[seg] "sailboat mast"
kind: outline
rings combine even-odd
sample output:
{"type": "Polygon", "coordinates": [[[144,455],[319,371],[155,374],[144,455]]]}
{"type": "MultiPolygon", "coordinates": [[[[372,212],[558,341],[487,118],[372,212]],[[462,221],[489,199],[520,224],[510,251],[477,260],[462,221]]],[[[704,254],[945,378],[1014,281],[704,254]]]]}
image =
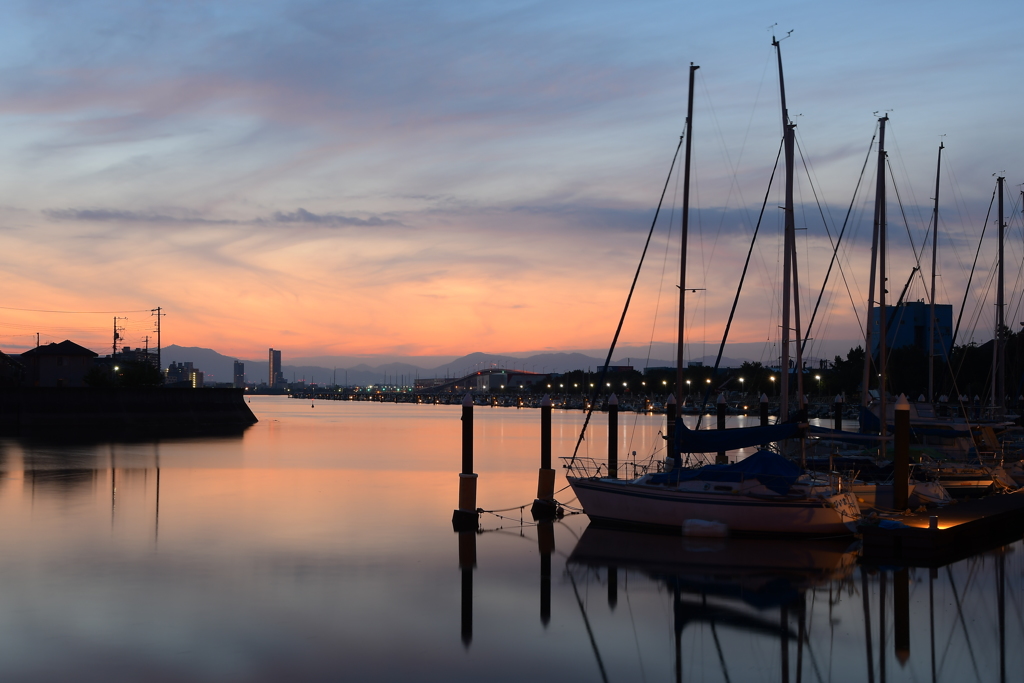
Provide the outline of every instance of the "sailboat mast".
{"type": "Polygon", "coordinates": [[[869,396],[872,362],[872,343],[874,322],[873,318],[879,243],[879,204],[883,204],[885,167],[884,135],[887,116],[882,116],[879,120],[879,138],[878,159],[876,177],[876,193],[870,267],[868,300],[865,322],[865,356],[862,380],[862,407],[867,407],[871,401],[869,396]]]}
{"type": "Polygon", "coordinates": [[[1004,327],[1004,235],[1006,225],[1004,221],[1004,177],[997,177],[998,195],[998,253],[997,276],[997,310],[994,343],[994,369],[992,395],[992,404],[1001,416],[1005,401],[1005,372],[1003,331],[1004,327]]]}
{"type": "Polygon", "coordinates": [[[928,376],[928,399],[930,403],[935,401],[934,386],[934,357],[935,325],[936,321],[935,312],[936,289],[938,217],[940,181],[941,155],[944,145],[940,142],[937,164],[933,214],[932,255],[930,293],[929,319],[928,376]]]}
{"type": "MultiPolygon", "coordinates": [[[[686,275],[691,159],[692,126],[695,72],[700,67],[691,63],[689,73],[689,82],[687,112],[685,127],[685,141],[681,236],[680,282],[678,322],[676,387],[677,399],[676,403],[677,417],[681,417],[685,399],[682,393],[684,382],[684,348],[686,275]]],[[[678,457],[674,444],[670,446],[673,456],[678,457]]]]}
{"type": "Polygon", "coordinates": [[[789,417],[789,358],[791,301],[793,274],[793,257],[795,253],[795,225],[793,207],[794,126],[790,122],[786,100],[780,42],[773,37],[773,44],[777,53],[785,155],[785,213],[783,275],[782,325],[780,367],[780,405],[779,420],[784,423],[789,417]]]}
{"type": "MultiPolygon", "coordinates": [[[[885,448],[885,440],[887,429],[886,381],[887,373],[887,309],[886,305],[887,281],[886,272],[887,228],[884,135],[880,139],[880,149],[878,177],[878,193],[876,197],[876,211],[878,227],[879,305],[879,405],[881,448],[885,448]]],[[[888,120],[887,115],[884,120],[888,120]]]]}

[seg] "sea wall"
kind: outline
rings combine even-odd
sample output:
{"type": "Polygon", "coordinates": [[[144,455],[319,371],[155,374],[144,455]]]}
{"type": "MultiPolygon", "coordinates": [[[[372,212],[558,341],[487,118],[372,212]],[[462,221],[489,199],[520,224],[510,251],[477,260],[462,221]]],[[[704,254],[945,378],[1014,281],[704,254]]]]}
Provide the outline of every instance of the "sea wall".
{"type": "Polygon", "coordinates": [[[243,389],[81,388],[24,387],[15,389],[0,389],[0,434],[65,439],[100,437],[134,437],[139,438],[185,436],[200,434],[239,433],[258,421],[246,403],[243,389]]]}

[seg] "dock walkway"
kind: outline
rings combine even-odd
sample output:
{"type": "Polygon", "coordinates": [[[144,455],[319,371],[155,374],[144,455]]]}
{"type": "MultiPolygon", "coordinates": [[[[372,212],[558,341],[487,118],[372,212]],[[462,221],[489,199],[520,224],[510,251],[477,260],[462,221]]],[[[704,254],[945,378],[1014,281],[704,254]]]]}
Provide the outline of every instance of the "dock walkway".
{"type": "Polygon", "coordinates": [[[862,524],[859,529],[863,536],[863,558],[866,562],[883,563],[890,561],[926,566],[939,566],[1018,539],[1024,534],[1024,490],[1008,494],[994,495],[898,518],[906,526],[897,528],[886,528],[872,524],[862,524]],[[928,528],[932,516],[937,518],[937,529],[928,528]]]}

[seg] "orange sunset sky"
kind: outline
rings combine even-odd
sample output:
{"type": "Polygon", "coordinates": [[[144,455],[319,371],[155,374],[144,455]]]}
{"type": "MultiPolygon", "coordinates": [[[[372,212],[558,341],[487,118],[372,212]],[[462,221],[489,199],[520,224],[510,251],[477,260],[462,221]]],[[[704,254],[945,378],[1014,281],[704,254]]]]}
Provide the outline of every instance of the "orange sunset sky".
{"type": "MultiPolygon", "coordinates": [[[[124,344],[156,345],[150,308],[164,308],[163,345],[202,346],[241,358],[265,358],[267,346],[286,349],[289,356],[455,356],[475,351],[505,353],[601,349],[611,337],[684,122],[688,63],[698,62],[690,255],[689,356],[715,352],[775,159],[782,131],[772,31],[794,34],[782,43],[790,110],[798,125],[797,214],[804,321],[822,283],[835,235],[853,206],[840,262],[813,331],[818,356],[841,354],[860,334],[867,283],[874,159],[854,195],[881,111],[890,115],[890,296],[898,295],[926,242],[939,141],[944,141],[938,302],[959,306],[993,190],[993,172],[1007,176],[1007,316],[1021,316],[1021,94],[1014,68],[1024,62],[1017,21],[997,22],[960,3],[867,4],[887,14],[880,27],[868,6],[847,9],[784,4],[769,13],[753,2],[726,8],[654,3],[547,6],[531,4],[184,4],[115,10],[72,5],[53,12],[17,2],[0,41],[0,189],[0,349],[10,354],[65,337],[109,354],[113,316],[126,316],[124,344]]],[[[622,344],[674,341],[680,191],[673,175],[622,344]]],[[[777,353],[782,185],[776,178],[731,340],[763,345],[762,358],[777,353]]],[[[983,244],[959,342],[991,338],[994,241],[983,244]]],[[[907,297],[925,298],[924,279],[917,277],[907,297]]],[[[930,251],[924,251],[922,274],[930,277],[930,251]]]]}

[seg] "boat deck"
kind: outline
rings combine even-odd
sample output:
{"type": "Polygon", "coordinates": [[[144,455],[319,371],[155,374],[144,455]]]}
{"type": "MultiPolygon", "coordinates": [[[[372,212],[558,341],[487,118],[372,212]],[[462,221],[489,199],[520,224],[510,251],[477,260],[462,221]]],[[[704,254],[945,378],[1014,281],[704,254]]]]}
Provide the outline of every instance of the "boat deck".
{"type": "Polygon", "coordinates": [[[895,561],[922,566],[939,566],[1012,541],[1024,535],[1024,490],[1009,494],[994,495],[898,518],[907,526],[899,528],[886,528],[862,523],[858,530],[863,536],[863,558],[866,563],[895,561]],[[932,530],[929,526],[931,516],[937,517],[938,528],[932,530]]]}

